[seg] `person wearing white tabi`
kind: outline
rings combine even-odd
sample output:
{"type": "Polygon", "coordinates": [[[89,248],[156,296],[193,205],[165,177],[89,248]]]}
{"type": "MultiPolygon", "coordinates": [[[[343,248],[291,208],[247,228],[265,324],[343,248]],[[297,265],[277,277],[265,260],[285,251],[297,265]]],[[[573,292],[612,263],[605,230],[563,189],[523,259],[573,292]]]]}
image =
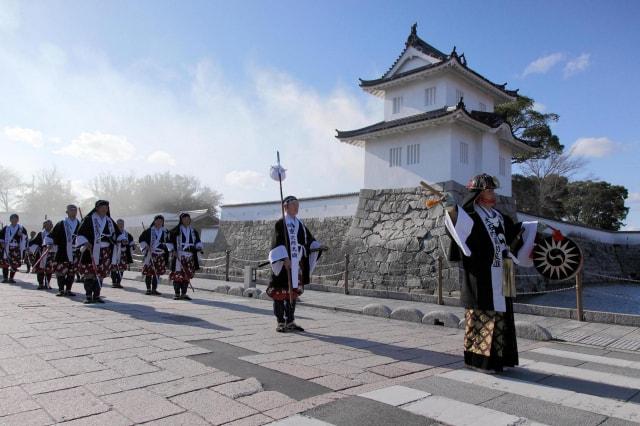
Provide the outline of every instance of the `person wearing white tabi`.
{"type": "Polygon", "coordinates": [[[54,245],[50,237],[53,227],[51,220],[44,220],[42,229],[28,244],[30,252],[37,261],[33,266],[34,272],[36,272],[38,285],[37,289],[51,289],[50,283],[53,274],[56,268],[55,258],[58,247],[54,245]]]}
{"type": "Polygon", "coordinates": [[[173,300],[191,300],[187,293],[188,287],[196,271],[200,269],[198,259],[198,252],[202,252],[203,246],[198,231],[191,226],[191,216],[187,213],[181,213],[179,217],[179,223],[175,228],[170,231],[170,239],[176,251],[172,261],[170,278],[173,283],[175,295],[173,300]]]}
{"type": "Polygon", "coordinates": [[[79,259],[79,253],[74,245],[80,224],[77,218],[78,208],[72,204],[68,204],[66,210],[67,217],[56,224],[50,234],[48,240],[47,244],[55,245],[57,249],[55,256],[56,266],[56,274],[59,292],[55,295],[61,297],[71,297],[76,295],[71,291],[77,270],[79,259]]]}
{"type": "Polygon", "coordinates": [[[274,313],[277,319],[277,332],[294,331],[305,331],[295,323],[295,310],[297,297],[302,294],[304,285],[310,283],[310,277],[322,252],[321,245],[297,216],[299,209],[299,203],[296,197],[289,196],[282,200],[285,212],[286,230],[283,224],[283,219],[279,219],[275,224],[271,250],[268,255],[272,270],[271,279],[266,293],[273,299],[274,313]],[[291,283],[291,293],[289,289],[289,279],[291,283]]]}
{"type": "Polygon", "coordinates": [[[14,277],[22,262],[23,256],[27,247],[27,242],[28,234],[25,228],[19,222],[19,216],[14,213],[10,215],[10,224],[3,227],[0,231],[0,265],[2,268],[3,278],[2,283],[16,283],[14,277]]]}
{"type": "Polygon", "coordinates": [[[146,295],[161,295],[157,288],[160,277],[165,274],[169,260],[169,253],[173,251],[173,244],[171,244],[169,232],[164,226],[164,217],[161,215],[156,215],[151,226],[143,231],[139,238],[139,247],[144,256],[142,275],[145,276],[146,291],[146,295]]]}
{"type": "Polygon", "coordinates": [[[100,297],[103,279],[110,274],[114,246],[127,238],[126,234],[122,233],[110,215],[108,201],[98,200],[95,204],[95,208],[84,218],[79,227],[76,243],[81,252],[78,270],[83,277],[86,299],[85,303],[105,303],[100,297]]]}
{"type": "Polygon", "coordinates": [[[456,205],[451,194],[447,193],[444,203],[446,228],[452,240],[449,261],[462,261],[464,269],[464,278],[461,291],[461,302],[465,309],[464,359],[466,366],[486,371],[500,372],[505,367],[518,366],[518,357],[513,308],[515,289],[514,264],[526,267],[533,265],[531,255],[537,232],[537,222],[514,223],[512,219],[495,208],[497,200],[495,190],[499,188],[499,180],[487,174],[481,174],[471,179],[467,186],[469,193],[461,205],[456,205]]]}

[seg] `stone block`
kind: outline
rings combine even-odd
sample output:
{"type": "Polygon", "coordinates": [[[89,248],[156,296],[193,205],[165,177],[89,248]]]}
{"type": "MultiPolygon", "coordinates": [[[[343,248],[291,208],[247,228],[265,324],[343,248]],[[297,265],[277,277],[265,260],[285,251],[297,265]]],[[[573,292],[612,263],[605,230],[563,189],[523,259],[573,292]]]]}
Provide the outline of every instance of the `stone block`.
{"type": "Polygon", "coordinates": [[[362,313],[366,315],[381,317],[389,318],[391,313],[391,309],[385,305],[381,304],[373,303],[375,304],[369,304],[364,307],[362,313]]]}
{"type": "Polygon", "coordinates": [[[459,317],[453,313],[440,310],[429,312],[422,317],[422,323],[432,325],[442,325],[446,327],[454,328],[458,328],[460,321],[461,321],[459,317]]]}
{"type": "Polygon", "coordinates": [[[545,328],[539,325],[523,321],[515,321],[515,325],[516,333],[517,337],[533,340],[548,341],[552,339],[551,333],[545,328]]]}
{"type": "Polygon", "coordinates": [[[266,300],[271,301],[272,299],[266,292],[262,292],[259,296],[259,299],[264,300],[266,300]]]}
{"type": "Polygon", "coordinates": [[[250,378],[240,381],[228,383],[211,388],[214,391],[233,399],[252,395],[263,390],[262,384],[254,377],[250,377],[250,378]]]}
{"type": "Polygon", "coordinates": [[[260,289],[254,288],[248,288],[243,291],[243,295],[244,297],[255,298],[259,298],[262,292],[260,289]]]}
{"type": "Polygon", "coordinates": [[[226,285],[219,285],[221,286],[217,286],[214,290],[215,292],[220,293],[226,294],[229,292],[230,286],[226,285]]]}
{"type": "Polygon", "coordinates": [[[233,287],[229,289],[228,293],[229,295],[238,296],[243,296],[243,291],[245,290],[241,287],[233,287]]]}
{"type": "Polygon", "coordinates": [[[390,318],[398,320],[414,322],[421,322],[423,317],[423,313],[419,310],[414,308],[404,307],[401,306],[393,310],[390,315],[390,318]]]}

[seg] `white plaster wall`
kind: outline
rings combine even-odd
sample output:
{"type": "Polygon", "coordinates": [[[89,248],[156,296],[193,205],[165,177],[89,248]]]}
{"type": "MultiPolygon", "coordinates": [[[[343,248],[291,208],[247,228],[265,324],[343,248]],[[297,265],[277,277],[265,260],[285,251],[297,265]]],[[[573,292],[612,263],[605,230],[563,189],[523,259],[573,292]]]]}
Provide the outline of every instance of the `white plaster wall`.
{"type": "Polygon", "coordinates": [[[482,172],[484,167],[483,161],[484,155],[482,148],[482,137],[480,132],[460,125],[454,125],[451,134],[451,156],[449,160],[451,164],[452,175],[448,180],[453,180],[465,186],[470,178],[482,172]],[[461,142],[465,142],[469,145],[468,158],[468,164],[465,164],[460,161],[461,157],[461,142]]]}
{"type": "Polygon", "coordinates": [[[487,107],[486,112],[494,112],[494,102],[493,98],[487,95],[476,87],[469,84],[466,81],[459,77],[454,75],[448,75],[443,78],[443,82],[446,86],[446,104],[450,106],[457,105],[459,100],[456,96],[456,89],[462,90],[464,94],[464,100],[465,106],[468,111],[475,110],[480,110],[480,102],[484,103],[487,107]]]}
{"type": "Polygon", "coordinates": [[[421,179],[431,182],[437,182],[450,180],[451,130],[449,126],[443,125],[437,127],[421,129],[409,132],[388,136],[383,139],[375,139],[365,142],[365,175],[364,188],[371,189],[381,189],[411,187],[418,186],[421,179]],[[407,165],[407,146],[411,144],[420,144],[420,159],[418,164],[407,165]],[[398,167],[389,167],[389,149],[402,146],[402,165],[398,167]]]}
{"type": "Polygon", "coordinates": [[[385,121],[393,120],[425,112],[442,108],[446,105],[446,96],[447,90],[445,78],[438,77],[436,78],[417,80],[405,85],[392,88],[386,91],[384,103],[384,113],[385,121]],[[436,101],[434,105],[425,106],[425,89],[430,87],[436,87],[436,101]],[[393,115],[393,97],[403,96],[403,107],[399,113],[393,115]]]}
{"type": "Polygon", "coordinates": [[[504,194],[511,196],[512,192],[512,167],[511,162],[513,153],[512,152],[512,148],[505,143],[501,143],[499,151],[501,156],[503,156],[506,160],[506,174],[504,175],[496,174],[501,184],[501,188],[504,194]]]}
{"type": "MultiPolygon", "coordinates": [[[[356,194],[347,196],[339,195],[332,197],[305,200],[301,198],[300,203],[299,217],[304,218],[320,218],[350,216],[354,215],[357,208],[359,196],[356,194]]],[[[221,206],[221,221],[273,220],[281,217],[281,209],[279,200],[267,203],[263,203],[221,206]]]]}

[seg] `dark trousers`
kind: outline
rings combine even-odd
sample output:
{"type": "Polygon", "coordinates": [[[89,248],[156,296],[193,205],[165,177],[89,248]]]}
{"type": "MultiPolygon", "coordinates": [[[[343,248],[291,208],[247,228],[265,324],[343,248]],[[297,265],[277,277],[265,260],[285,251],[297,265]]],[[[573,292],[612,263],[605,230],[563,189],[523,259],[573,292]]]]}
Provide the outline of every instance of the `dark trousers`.
{"type": "Polygon", "coordinates": [[[37,279],[39,286],[40,287],[44,287],[45,285],[50,286],[50,285],[52,274],[46,274],[42,272],[38,272],[37,275],[37,279]]]}
{"type": "Polygon", "coordinates": [[[84,278],[84,286],[86,294],[87,300],[93,300],[98,299],[100,295],[101,289],[99,281],[95,278],[84,278]]]}
{"type": "Polygon", "coordinates": [[[117,271],[112,270],[110,275],[111,275],[112,284],[117,285],[118,285],[121,283],[122,279],[122,273],[117,271]]]}
{"type": "Polygon", "coordinates": [[[3,277],[5,280],[10,278],[13,279],[16,273],[16,270],[8,268],[2,268],[3,277]]]}
{"type": "Polygon", "coordinates": [[[187,293],[188,289],[189,283],[179,283],[174,281],[173,284],[175,295],[179,296],[182,295],[184,296],[187,293]]]}
{"type": "Polygon", "coordinates": [[[156,290],[158,285],[158,280],[157,276],[153,275],[155,276],[146,276],[145,278],[145,282],[147,290],[156,290]]]}
{"type": "Polygon", "coordinates": [[[274,313],[277,318],[278,323],[284,323],[289,324],[295,322],[295,312],[296,302],[294,299],[293,303],[290,303],[289,298],[285,300],[274,300],[273,305],[274,313]]]}
{"type": "Polygon", "coordinates": [[[72,275],[57,275],[57,278],[58,288],[60,292],[67,291],[65,292],[70,292],[74,281],[74,276],[72,275]]]}

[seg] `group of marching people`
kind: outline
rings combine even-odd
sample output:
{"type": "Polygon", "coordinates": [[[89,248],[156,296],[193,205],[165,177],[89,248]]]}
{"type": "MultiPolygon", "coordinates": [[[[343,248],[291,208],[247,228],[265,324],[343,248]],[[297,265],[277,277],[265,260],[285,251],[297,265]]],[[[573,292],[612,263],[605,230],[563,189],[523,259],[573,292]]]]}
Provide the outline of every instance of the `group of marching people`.
{"type": "MultiPolygon", "coordinates": [[[[67,297],[76,296],[71,290],[75,280],[83,281],[86,297],[85,303],[105,303],[100,296],[103,280],[109,275],[114,288],[120,288],[124,272],[133,262],[133,252],[136,246],[133,236],[126,229],[123,219],[115,221],[111,218],[108,201],[98,200],[89,214],[80,220],[77,216],[79,211],[76,205],[68,205],[66,211],[67,217],[54,225],[51,220],[45,220],[41,231],[29,238],[27,231],[19,222],[19,216],[15,214],[10,215],[10,223],[0,229],[0,264],[3,274],[3,283],[15,283],[15,274],[26,258],[27,267],[37,274],[38,289],[50,289],[54,273],[59,290],[56,296],[67,297]]],[[[144,258],[142,273],[145,277],[146,295],[160,295],[157,289],[159,278],[170,270],[169,277],[173,282],[176,300],[190,300],[187,291],[191,280],[199,268],[197,254],[203,249],[198,232],[191,225],[191,219],[189,213],[181,213],[177,226],[170,231],[165,228],[163,215],[156,215],[153,224],[140,235],[138,243],[144,258]]]]}

